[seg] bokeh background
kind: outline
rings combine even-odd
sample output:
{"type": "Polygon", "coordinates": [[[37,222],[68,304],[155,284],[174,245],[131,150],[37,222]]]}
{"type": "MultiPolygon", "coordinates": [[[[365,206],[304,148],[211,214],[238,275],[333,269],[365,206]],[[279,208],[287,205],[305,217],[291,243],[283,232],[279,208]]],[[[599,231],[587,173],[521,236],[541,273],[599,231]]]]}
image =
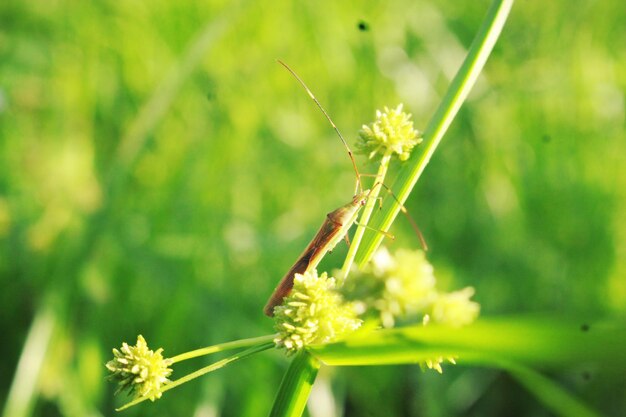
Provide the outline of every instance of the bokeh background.
{"type": "MultiPolygon", "coordinates": [[[[172,355],[203,346],[272,332],[272,322],[260,313],[269,293],[317,230],[327,212],[347,202],[353,193],[354,175],[344,148],[303,90],[275,59],[285,60],[306,80],[351,144],[361,124],[371,122],[376,109],[402,102],[422,130],[462,61],[490,1],[261,2],[247,1],[101,1],[95,2],[3,0],[0,5],[0,398],[6,416],[111,416],[125,398],[115,398],[104,368],[113,348],[143,333],[151,346],[172,355]],[[5,406],[10,395],[16,409],[5,406]]],[[[626,152],[625,148],[626,10],[622,1],[518,1],[476,87],[447,134],[407,204],[431,247],[429,256],[443,289],[473,285],[484,316],[529,313],[595,318],[622,317],[626,309],[626,152]]],[[[315,389],[311,415],[390,416],[546,416],[543,407],[505,374],[495,370],[447,366],[442,376],[408,366],[322,370],[315,389]]],[[[124,416],[265,416],[289,361],[280,352],[266,352],[167,393],[162,400],[125,411],[124,416]]],[[[608,415],[625,416],[624,370],[601,376],[588,369],[567,369],[553,377],[580,398],[608,415]]],[[[419,243],[405,218],[394,224],[395,247],[418,247],[419,243]]],[[[324,260],[325,270],[341,264],[344,245],[324,260]]],[[[201,359],[177,367],[177,376],[208,363],[201,359]]],[[[373,171],[359,158],[362,172],[373,171]]]]}

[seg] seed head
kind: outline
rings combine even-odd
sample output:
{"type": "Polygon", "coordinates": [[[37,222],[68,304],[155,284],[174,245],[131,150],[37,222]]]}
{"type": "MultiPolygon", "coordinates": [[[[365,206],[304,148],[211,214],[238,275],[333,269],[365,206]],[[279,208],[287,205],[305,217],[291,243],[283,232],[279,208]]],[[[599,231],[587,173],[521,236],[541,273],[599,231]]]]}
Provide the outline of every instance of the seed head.
{"type": "Polygon", "coordinates": [[[354,271],[346,291],[350,299],[359,300],[363,309],[376,311],[384,327],[393,327],[398,319],[404,319],[417,316],[427,308],[436,294],[435,286],[436,282],[432,265],[427,261],[423,252],[419,250],[413,251],[399,248],[392,256],[386,248],[382,247],[374,255],[371,262],[358,271],[354,271]]]}
{"type": "Polygon", "coordinates": [[[480,309],[480,305],[470,299],[474,294],[475,290],[471,287],[467,287],[461,290],[449,293],[439,293],[431,305],[431,310],[430,315],[433,322],[445,324],[453,326],[462,326],[472,323],[478,316],[480,309]]]}
{"type": "Polygon", "coordinates": [[[402,111],[403,105],[399,104],[394,110],[384,106],[384,111],[376,110],[376,120],[372,123],[368,125],[363,125],[359,133],[359,139],[356,144],[359,152],[367,154],[371,160],[376,154],[385,155],[396,154],[401,161],[407,160],[413,147],[420,143],[422,140],[418,131],[413,127],[413,123],[410,119],[411,115],[402,111]]]}
{"type": "Polygon", "coordinates": [[[160,398],[162,394],[161,390],[164,385],[170,382],[167,377],[171,375],[172,371],[169,367],[172,363],[170,359],[164,359],[162,355],[162,347],[155,351],[149,349],[143,336],[139,335],[135,346],[130,346],[124,342],[119,350],[114,348],[113,350],[114,358],[106,364],[107,369],[111,372],[110,379],[118,382],[119,387],[116,393],[126,389],[131,396],[133,393],[136,398],[141,397],[146,397],[153,401],[160,398]]]}
{"type": "Polygon", "coordinates": [[[362,322],[357,318],[352,304],[344,302],[343,298],[336,290],[336,280],[325,273],[318,276],[317,271],[313,270],[300,274],[296,274],[294,280],[294,286],[290,295],[286,297],[282,305],[275,308],[276,329],[279,333],[275,340],[276,346],[285,348],[289,355],[307,346],[314,344],[328,343],[352,332],[358,328],[362,322]]]}

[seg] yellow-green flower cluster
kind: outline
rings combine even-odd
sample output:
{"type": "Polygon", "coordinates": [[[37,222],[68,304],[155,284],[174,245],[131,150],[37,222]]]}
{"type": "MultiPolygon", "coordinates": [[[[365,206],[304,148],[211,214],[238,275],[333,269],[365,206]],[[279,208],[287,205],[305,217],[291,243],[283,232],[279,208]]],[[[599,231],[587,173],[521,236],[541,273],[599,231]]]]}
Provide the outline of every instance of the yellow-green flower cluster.
{"type": "Polygon", "coordinates": [[[413,122],[410,120],[411,115],[402,111],[403,105],[399,104],[394,110],[384,106],[384,111],[376,110],[376,120],[369,125],[363,125],[359,133],[359,139],[356,144],[359,152],[367,154],[371,160],[376,154],[385,155],[389,155],[396,154],[402,162],[408,158],[413,148],[422,141],[420,134],[413,126],[413,122]]]}
{"type": "Polygon", "coordinates": [[[374,255],[371,262],[359,271],[353,271],[345,289],[346,296],[358,303],[362,312],[375,311],[384,327],[393,327],[397,319],[414,318],[425,311],[436,297],[435,282],[432,265],[427,261],[422,251],[413,251],[400,249],[392,256],[385,248],[381,248],[374,255]]]}
{"type": "Polygon", "coordinates": [[[425,323],[432,322],[455,326],[460,326],[468,324],[475,320],[479,312],[479,305],[469,299],[474,293],[473,288],[469,287],[459,291],[448,293],[437,291],[433,267],[427,260],[423,251],[399,249],[392,256],[385,248],[381,248],[374,255],[371,262],[367,266],[353,274],[346,292],[350,299],[360,300],[362,311],[377,311],[383,327],[393,327],[397,320],[416,319],[421,318],[425,323]]]}
{"type": "Polygon", "coordinates": [[[325,273],[318,276],[317,271],[313,270],[300,274],[296,274],[294,280],[294,286],[289,296],[285,298],[283,304],[275,308],[276,329],[279,333],[274,341],[278,347],[284,347],[289,355],[309,345],[330,342],[356,330],[363,322],[357,317],[352,304],[344,302],[343,298],[336,290],[336,280],[325,273]]]}
{"type": "Polygon", "coordinates": [[[445,324],[453,326],[461,326],[469,324],[475,320],[479,313],[480,308],[479,304],[470,300],[475,291],[472,287],[467,287],[461,290],[449,293],[440,293],[431,305],[429,314],[430,318],[433,322],[445,324]]]}
{"type": "Polygon", "coordinates": [[[426,259],[423,251],[411,251],[403,249],[398,250],[393,258],[386,249],[381,249],[374,256],[372,262],[372,271],[377,278],[383,281],[383,291],[379,298],[374,301],[374,306],[381,314],[382,323],[386,327],[393,327],[396,317],[409,317],[417,314],[430,304],[436,295],[434,271],[432,266],[426,259]]]}
{"type": "MultiPolygon", "coordinates": [[[[461,326],[473,322],[479,314],[479,305],[469,299],[475,293],[472,287],[449,293],[437,291],[433,267],[427,260],[423,251],[398,249],[392,256],[385,248],[381,248],[374,255],[371,262],[361,270],[353,272],[344,289],[344,295],[359,305],[361,312],[376,316],[384,327],[392,327],[400,320],[415,322],[421,320],[423,324],[438,323],[453,326],[461,326]]],[[[442,365],[445,361],[455,364],[454,357],[437,356],[425,361],[421,366],[442,373],[442,365]]]]}
{"type": "Polygon", "coordinates": [[[141,397],[146,397],[153,401],[160,398],[162,394],[161,390],[164,385],[171,381],[167,378],[171,375],[172,371],[169,367],[172,363],[170,359],[163,358],[162,353],[162,347],[155,351],[150,350],[143,336],[139,335],[135,346],[131,346],[124,342],[120,349],[113,349],[114,358],[106,364],[107,369],[111,372],[110,379],[118,382],[119,387],[116,393],[124,390],[128,390],[129,394],[134,394],[136,398],[141,397]]]}

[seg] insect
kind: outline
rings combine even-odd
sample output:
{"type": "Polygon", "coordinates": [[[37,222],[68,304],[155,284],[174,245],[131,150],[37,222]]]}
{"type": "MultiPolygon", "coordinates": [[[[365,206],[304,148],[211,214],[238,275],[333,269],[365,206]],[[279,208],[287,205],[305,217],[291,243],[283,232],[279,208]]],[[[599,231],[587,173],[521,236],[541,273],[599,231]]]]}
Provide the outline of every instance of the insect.
{"type": "MultiPolygon", "coordinates": [[[[264,308],[264,313],[268,316],[273,316],[275,307],[281,304],[283,299],[292,291],[295,274],[301,274],[312,268],[316,267],[324,256],[335,247],[338,242],[345,238],[347,242],[347,234],[352,225],[356,222],[360,210],[366,203],[372,190],[378,185],[383,186],[393,195],[387,186],[379,182],[375,183],[370,190],[363,190],[358,169],[352,152],[339,130],[321,104],[301,78],[285,63],[278,60],[299,82],[329,122],[338,135],[345,147],[351,160],[356,176],[355,192],[352,200],[343,206],[327,214],[326,219],[313,239],[279,283],[270,297],[264,308]]],[[[417,228],[420,239],[425,247],[421,233],[417,228]]],[[[389,237],[394,237],[386,232],[380,231],[389,237]]],[[[408,216],[407,210],[403,208],[403,212],[408,216]]],[[[412,225],[415,223],[410,218],[412,225]]]]}
{"type": "Polygon", "coordinates": [[[346,148],[356,175],[355,194],[352,200],[343,206],[328,213],[324,222],[317,233],[293,265],[279,283],[270,297],[264,309],[264,313],[268,316],[273,316],[274,307],[280,304],[284,297],[288,295],[292,288],[295,274],[302,273],[311,268],[315,268],[324,256],[335,247],[338,242],[345,238],[349,229],[356,221],[359,211],[366,203],[370,190],[363,191],[360,179],[360,175],[353,154],[339,130],[328,114],[312,92],[304,82],[287,64],[278,60],[299,82],[329,122],[346,148]]]}
{"type": "Polygon", "coordinates": [[[274,307],[282,303],[283,298],[288,295],[293,286],[295,274],[299,273],[301,274],[311,268],[315,268],[319,263],[326,253],[332,250],[340,240],[344,239],[349,229],[356,221],[360,208],[364,206],[370,192],[370,189],[357,194],[353,197],[352,201],[337,209],[327,214],[326,219],[315,236],[291,268],[281,280],[270,297],[264,309],[264,313],[268,316],[273,316],[274,307]]]}

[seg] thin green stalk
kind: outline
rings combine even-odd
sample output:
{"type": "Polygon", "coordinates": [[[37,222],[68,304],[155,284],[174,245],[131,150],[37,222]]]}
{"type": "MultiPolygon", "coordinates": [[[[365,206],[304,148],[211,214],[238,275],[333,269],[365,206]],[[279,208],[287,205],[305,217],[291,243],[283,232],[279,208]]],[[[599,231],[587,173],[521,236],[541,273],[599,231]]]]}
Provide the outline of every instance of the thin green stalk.
{"type": "Polygon", "coordinates": [[[273,335],[268,335],[259,337],[244,339],[215,345],[183,353],[175,356],[171,358],[172,364],[197,357],[209,355],[213,353],[230,350],[253,346],[263,343],[272,341],[277,336],[273,335]]]}
{"type": "Polygon", "coordinates": [[[272,409],[270,413],[270,417],[290,417],[301,416],[303,412],[311,390],[321,364],[316,358],[306,351],[300,351],[291,363],[289,368],[282,381],[272,409]]]}
{"type": "Polygon", "coordinates": [[[379,195],[381,186],[380,186],[384,181],[388,168],[392,153],[389,150],[381,159],[376,177],[376,181],[374,184],[367,202],[364,208],[361,216],[347,255],[341,270],[340,285],[345,280],[352,266],[356,253],[361,242],[379,195]]]}
{"type": "MultiPolygon", "coordinates": [[[[231,363],[268,349],[274,347],[274,342],[267,342],[252,347],[248,349],[214,363],[191,373],[172,382],[164,386],[160,391],[163,393],[201,376],[219,369],[231,363]]],[[[117,411],[121,411],[149,399],[149,397],[143,396],[145,397],[140,397],[132,401],[115,410],[117,411]]]]}
{"type": "MultiPolygon", "coordinates": [[[[513,4],[513,0],[494,0],[487,13],[486,17],[473,42],[466,58],[447,91],[441,103],[429,123],[423,134],[423,143],[409,160],[405,163],[392,187],[398,198],[398,201],[387,200],[379,214],[372,218],[371,227],[380,230],[387,231],[405,202],[421,174],[425,168],[444,135],[473,86],[498,38],[513,4]]],[[[367,230],[356,256],[356,261],[359,266],[364,265],[371,257],[382,241],[383,234],[367,230]]]]}

